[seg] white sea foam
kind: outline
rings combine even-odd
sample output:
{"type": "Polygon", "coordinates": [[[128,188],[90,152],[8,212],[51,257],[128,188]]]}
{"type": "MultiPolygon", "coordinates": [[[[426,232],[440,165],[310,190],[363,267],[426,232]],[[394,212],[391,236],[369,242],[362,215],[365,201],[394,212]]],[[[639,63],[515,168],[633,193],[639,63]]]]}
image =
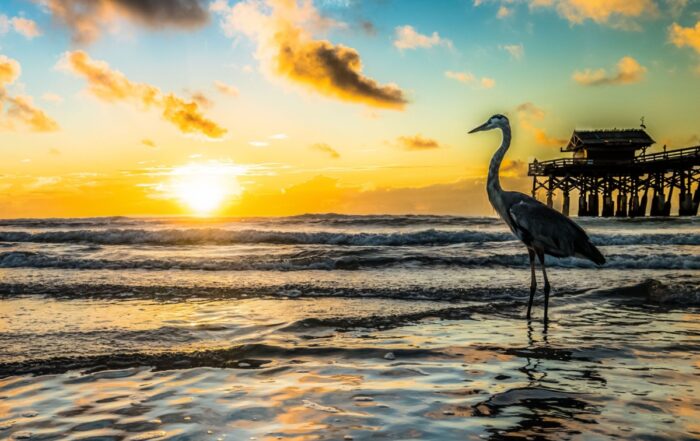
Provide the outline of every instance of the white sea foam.
{"type": "MultiPolygon", "coordinates": [[[[332,231],[315,231],[311,232],[262,230],[231,230],[216,228],[185,228],[160,230],[130,229],[87,230],[81,229],[58,231],[31,232],[21,231],[0,231],[0,242],[75,243],[84,243],[104,245],[201,245],[206,244],[219,245],[265,243],[270,244],[316,244],[362,246],[392,246],[443,245],[480,242],[502,242],[516,239],[510,233],[467,229],[455,231],[430,229],[408,232],[368,233],[356,233],[332,231]]],[[[700,233],[633,233],[627,234],[609,233],[607,234],[593,234],[591,238],[594,244],[602,246],[611,245],[642,245],[646,244],[685,245],[700,245],[700,233]]]]}

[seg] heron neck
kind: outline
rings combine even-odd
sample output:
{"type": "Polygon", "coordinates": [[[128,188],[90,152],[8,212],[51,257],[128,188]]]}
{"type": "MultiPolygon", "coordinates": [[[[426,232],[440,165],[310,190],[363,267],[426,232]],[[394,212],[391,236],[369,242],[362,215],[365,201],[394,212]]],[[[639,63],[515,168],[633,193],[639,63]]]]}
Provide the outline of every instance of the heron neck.
{"type": "Polygon", "coordinates": [[[511,138],[511,134],[510,127],[508,125],[501,127],[502,133],[502,142],[499,148],[495,153],[491,160],[488,173],[487,186],[487,190],[490,201],[494,204],[496,199],[503,191],[500,184],[499,173],[500,167],[506,152],[510,146],[511,138]]]}

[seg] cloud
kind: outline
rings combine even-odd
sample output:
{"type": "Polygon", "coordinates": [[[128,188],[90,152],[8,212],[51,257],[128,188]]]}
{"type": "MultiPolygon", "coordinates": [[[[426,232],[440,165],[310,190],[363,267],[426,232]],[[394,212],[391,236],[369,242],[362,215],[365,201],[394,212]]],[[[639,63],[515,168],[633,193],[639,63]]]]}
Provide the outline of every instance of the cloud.
{"type": "Polygon", "coordinates": [[[89,92],[100,100],[112,103],[122,101],[138,104],[145,109],[154,107],[162,111],[163,118],[176,126],[182,133],[199,133],[211,138],[220,138],[228,131],[202,115],[198,102],[192,101],[187,101],[171,93],[165,94],[158,88],[152,85],[133,82],[120,72],[112,69],[106,62],[92,59],[86,52],[80,50],[65,53],[59,62],[58,66],[71,72],[87,81],[89,92]]]}
{"type": "Polygon", "coordinates": [[[103,30],[111,27],[119,21],[128,21],[152,29],[170,28],[181,29],[191,29],[199,27],[207,23],[209,18],[205,0],[173,0],[169,1],[161,0],[33,0],[45,6],[52,15],[54,19],[68,27],[72,34],[73,41],[77,43],[88,43],[97,39],[103,30]]]}
{"type": "Polygon", "coordinates": [[[446,77],[463,83],[471,83],[475,80],[475,76],[469,72],[464,72],[446,71],[445,74],[446,77]]]}
{"type": "Polygon", "coordinates": [[[415,151],[435,149],[439,148],[440,144],[436,140],[424,137],[419,134],[414,136],[401,136],[396,140],[400,146],[406,150],[415,151]]]}
{"type": "MultiPolygon", "coordinates": [[[[445,76],[450,79],[466,84],[476,84],[477,80],[476,76],[470,72],[463,72],[449,71],[449,70],[445,72],[445,76]]],[[[481,86],[483,88],[487,89],[495,87],[496,81],[492,78],[486,77],[482,77],[478,82],[481,86]]]]}
{"type": "Polygon", "coordinates": [[[50,103],[59,104],[63,102],[63,98],[59,95],[51,92],[47,92],[43,94],[41,98],[45,101],[50,103]]]}
{"type": "Polygon", "coordinates": [[[21,17],[16,17],[10,18],[5,15],[0,15],[0,34],[5,34],[11,29],[29,39],[32,39],[41,35],[42,33],[38,25],[35,21],[21,17]]]}
{"type": "Polygon", "coordinates": [[[658,9],[654,0],[529,0],[530,8],[547,7],[555,8],[558,14],[573,24],[581,24],[587,20],[600,24],[626,30],[640,30],[639,26],[634,20],[639,18],[652,17],[658,15],[658,9]]]}
{"type": "Polygon", "coordinates": [[[700,55],[700,21],[697,21],[694,27],[684,27],[676,23],[672,24],[669,29],[669,39],[671,43],[680,48],[685,47],[689,47],[696,51],[700,55]]]}
{"type": "Polygon", "coordinates": [[[258,148],[262,147],[266,147],[269,146],[269,142],[261,141],[249,141],[249,143],[248,144],[254,147],[258,147],[258,148]]]}
{"type": "Polygon", "coordinates": [[[19,17],[15,17],[11,19],[11,23],[14,30],[18,33],[29,39],[32,39],[41,35],[42,33],[39,27],[36,22],[30,19],[19,17]]]}
{"type": "Polygon", "coordinates": [[[373,22],[368,20],[363,20],[360,24],[361,29],[368,35],[369,35],[373,36],[377,34],[377,29],[373,22]]]}
{"type": "Polygon", "coordinates": [[[21,67],[19,62],[0,54],[0,129],[5,130],[14,130],[19,126],[34,132],[50,132],[58,130],[59,125],[42,110],[34,105],[32,97],[24,95],[18,95],[14,96],[10,95],[6,88],[17,80],[21,74],[21,67]]]}
{"type": "Polygon", "coordinates": [[[503,177],[507,176],[512,177],[522,177],[527,176],[527,171],[528,165],[525,161],[517,159],[513,160],[506,158],[502,164],[499,171],[500,176],[503,177]]]}
{"type": "Polygon", "coordinates": [[[239,90],[234,86],[225,83],[220,81],[215,81],[214,83],[216,88],[220,93],[234,97],[237,97],[239,94],[239,90]]]}
{"type": "Polygon", "coordinates": [[[152,140],[147,138],[141,140],[141,143],[146,146],[149,147],[153,148],[157,147],[156,143],[152,140]]]}
{"type": "Polygon", "coordinates": [[[587,86],[614,85],[622,85],[638,83],[643,80],[648,69],[641,65],[633,58],[629,56],[625,56],[619,60],[614,71],[609,73],[604,69],[600,68],[595,70],[589,69],[582,71],[577,71],[572,75],[573,80],[582,85],[587,86]]]}
{"type": "Polygon", "coordinates": [[[489,89],[494,87],[496,83],[496,80],[492,78],[488,77],[485,77],[481,78],[481,84],[483,88],[489,89]]]}
{"type": "Polygon", "coordinates": [[[505,45],[499,46],[502,50],[504,50],[509,53],[512,58],[516,60],[521,60],[524,56],[524,46],[521,44],[513,44],[509,45],[505,45]]]}
{"type": "Polygon", "coordinates": [[[15,60],[7,57],[3,55],[0,55],[0,89],[4,89],[4,87],[10,84],[14,83],[21,73],[21,67],[19,63],[15,60]]]}
{"type": "Polygon", "coordinates": [[[438,45],[443,45],[448,47],[452,47],[452,42],[439,36],[438,32],[433,32],[430,36],[421,34],[409,25],[395,27],[395,39],[393,43],[399,50],[403,50],[421,48],[429,48],[438,45]]]}
{"type": "Polygon", "coordinates": [[[407,102],[404,92],[394,84],[380,84],[375,80],[364,75],[359,53],[353,48],[313,38],[313,33],[344,25],[321,16],[311,1],[283,0],[268,0],[264,1],[244,0],[231,7],[217,5],[216,12],[222,16],[222,27],[229,36],[241,33],[249,37],[257,45],[256,56],[264,72],[271,78],[280,78],[325,96],[343,101],[359,103],[375,107],[402,110],[407,102]]]}
{"type": "MultiPolygon", "coordinates": [[[[626,30],[642,30],[636,20],[651,17],[658,15],[658,9],[654,0],[523,0],[522,3],[526,3],[530,10],[543,9],[553,9],[563,18],[572,24],[581,24],[589,20],[598,24],[626,30]]],[[[500,3],[497,18],[504,18],[512,13],[512,5],[517,3],[513,0],[492,0],[488,3],[500,3]]],[[[475,7],[488,2],[479,0],[474,2],[475,7]]],[[[676,2],[683,2],[683,0],[672,0],[676,2]]]]}
{"type": "Polygon", "coordinates": [[[671,17],[679,17],[685,8],[688,4],[689,0],[666,0],[667,5],[670,11],[671,17]]]}
{"type": "Polygon", "coordinates": [[[513,10],[504,5],[501,5],[498,10],[496,15],[498,19],[503,19],[511,15],[512,15],[513,10]]]}
{"type": "Polygon", "coordinates": [[[7,122],[10,123],[9,128],[14,128],[15,123],[19,123],[34,132],[47,132],[58,131],[59,125],[42,110],[34,105],[32,97],[23,95],[18,95],[13,97],[5,96],[5,102],[8,106],[6,114],[7,122]]]}
{"type": "Polygon", "coordinates": [[[325,143],[316,143],[311,146],[311,149],[324,153],[328,155],[333,159],[338,159],[340,158],[340,154],[334,149],[329,145],[325,143]]]}
{"type": "Polygon", "coordinates": [[[191,99],[196,103],[203,108],[209,108],[213,107],[214,104],[212,100],[206,96],[203,92],[199,91],[198,91],[191,94],[191,99]]]}
{"type": "Polygon", "coordinates": [[[561,146],[566,144],[567,140],[563,138],[559,138],[550,136],[542,129],[536,126],[535,123],[543,120],[546,114],[544,110],[529,102],[519,104],[516,109],[519,123],[522,128],[532,134],[534,139],[537,144],[548,146],[561,146]]]}

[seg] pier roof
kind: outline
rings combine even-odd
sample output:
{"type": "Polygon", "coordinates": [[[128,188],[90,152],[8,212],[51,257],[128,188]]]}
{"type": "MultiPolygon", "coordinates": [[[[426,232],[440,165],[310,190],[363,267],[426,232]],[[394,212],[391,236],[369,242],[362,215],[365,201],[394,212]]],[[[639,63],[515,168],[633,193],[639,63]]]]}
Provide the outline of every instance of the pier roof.
{"type": "Polygon", "coordinates": [[[634,149],[640,149],[656,143],[643,129],[613,129],[611,130],[575,130],[572,134],[570,141],[561,151],[575,151],[581,149],[615,148],[634,149]]]}

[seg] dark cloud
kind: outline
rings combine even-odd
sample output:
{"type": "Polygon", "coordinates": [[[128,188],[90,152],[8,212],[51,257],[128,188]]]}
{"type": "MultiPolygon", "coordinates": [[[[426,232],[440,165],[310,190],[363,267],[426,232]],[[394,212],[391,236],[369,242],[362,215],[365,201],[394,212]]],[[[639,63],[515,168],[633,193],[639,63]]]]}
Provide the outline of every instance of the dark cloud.
{"type": "Polygon", "coordinates": [[[309,85],[327,95],[333,95],[345,100],[363,102],[379,107],[402,108],[407,102],[402,90],[392,85],[382,85],[361,73],[361,62],[358,52],[352,48],[333,44],[327,41],[318,41],[312,40],[304,42],[293,39],[280,41],[277,65],[280,72],[297,81],[309,85]]]}
{"type": "Polygon", "coordinates": [[[45,5],[52,14],[54,19],[70,28],[75,42],[86,43],[93,41],[99,37],[103,29],[109,24],[120,19],[127,20],[152,29],[170,28],[185,29],[192,29],[206,24],[209,19],[207,4],[206,0],[36,0],[45,5]]]}
{"type": "Polygon", "coordinates": [[[227,33],[243,32],[257,43],[257,57],[266,73],[302,85],[313,91],[334,99],[365,104],[369,106],[402,110],[408,101],[403,90],[394,84],[383,84],[365,75],[359,53],[353,48],[314,38],[313,32],[346,25],[320,15],[311,2],[299,2],[295,0],[268,0],[264,1],[246,0],[237,3],[233,6],[220,5],[215,9],[223,16],[222,25],[227,33]]]}

